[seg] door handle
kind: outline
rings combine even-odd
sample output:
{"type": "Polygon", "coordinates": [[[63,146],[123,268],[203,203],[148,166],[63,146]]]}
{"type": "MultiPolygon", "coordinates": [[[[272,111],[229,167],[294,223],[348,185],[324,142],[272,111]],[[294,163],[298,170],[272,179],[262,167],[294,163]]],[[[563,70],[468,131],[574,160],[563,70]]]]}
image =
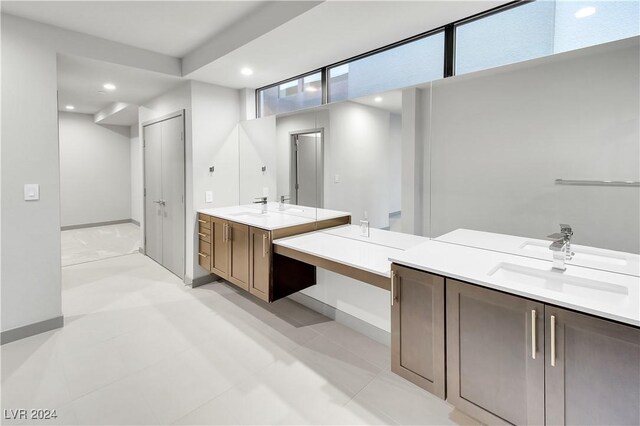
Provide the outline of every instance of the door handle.
{"type": "Polygon", "coordinates": [[[198,218],[198,222],[201,223],[207,223],[207,221],[199,219],[198,218]]]}
{"type": "Polygon", "coordinates": [[[227,242],[227,224],[223,224],[223,242],[227,242]]]}
{"type": "Polygon", "coordinates": [[[198,255],[202,257],[207,257],[207,255],[199,252],[198,255]]]}
{"type": "Polygon", "coordinates": [[[203,233],[199,233],[197,234],[201,237],[206,237],[207,235],[203,233]]]}
{"type": "Polygon", "coordinates": [[[264,233],[262,236],[262,256],[263,258],[266,257],[266,241],[267,237],[264,233]]]}
{"type": "Polygon", "coordinates": [[[552,367],[555,367],[556,349],[556,329],[555,331],[556,325],[556,319],[554,315],[550,315],[550,338],[551,342],[550,355],[550,363],[552,367]]]}
{"type": "Polygon", "coordinates": [[[531,309],[531,355],[532,359],[536,359],[537,346],[535,345],[537,344],[536,339],[536,318],[537,314],[535,309],[531,309]]]}

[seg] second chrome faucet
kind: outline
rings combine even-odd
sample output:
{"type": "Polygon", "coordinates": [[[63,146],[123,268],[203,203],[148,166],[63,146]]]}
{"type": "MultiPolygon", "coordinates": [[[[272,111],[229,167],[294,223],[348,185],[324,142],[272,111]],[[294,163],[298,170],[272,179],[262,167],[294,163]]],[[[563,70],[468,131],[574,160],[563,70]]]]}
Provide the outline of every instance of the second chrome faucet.
{"type": "Polygon", "coordinates": [[[571,250],[571,240],[573,233],[571,226],[566,224],[560,224],[561,232],[552,234],[547,237],[555,240],[550,244],[549,248],[553,253],[553,269],[562,271],[566,270],[566,261],[571,260],[574,254],[571,250]]]}

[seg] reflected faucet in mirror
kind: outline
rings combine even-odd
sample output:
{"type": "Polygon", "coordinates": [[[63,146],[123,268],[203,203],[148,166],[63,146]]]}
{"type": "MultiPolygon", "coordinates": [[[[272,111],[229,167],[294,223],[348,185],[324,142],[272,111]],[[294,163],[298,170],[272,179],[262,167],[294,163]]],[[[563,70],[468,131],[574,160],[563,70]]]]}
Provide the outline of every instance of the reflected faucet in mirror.
{"type": "Polygon", "coordinates": [[[280,197],[279,210],[282,211],[285,209],[285,202],[290,200],[290,197],[287,195],[281,195],[280,197]]]}
{"type": "Polygon", "coordinates": [[[553,264],[552,268],[563,271],[566,270],[565,262],[571,260],[574,253],[572,253],[570,244],[573,233],[571,226],[566,224],[560,224],[561,229],[560,233],[555,233],[546,237],[555,240],[550,244],[549,248],[553,253],[553,264]]]}
{"type": "Polygon", "coordinates": [[[266,214],[267,212],[267,197],[265,196],[261,197],[254,198],[258,201],[254,201],[254,204],[260,204],[262,205],[261,212],[262,214],[266,214]]]}

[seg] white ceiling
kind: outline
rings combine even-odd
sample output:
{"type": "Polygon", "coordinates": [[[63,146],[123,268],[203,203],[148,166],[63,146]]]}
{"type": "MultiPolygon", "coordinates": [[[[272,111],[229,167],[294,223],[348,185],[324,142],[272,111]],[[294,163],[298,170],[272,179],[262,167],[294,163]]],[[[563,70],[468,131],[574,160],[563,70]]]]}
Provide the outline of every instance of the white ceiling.
{"type": "Polygon", "coordinates": [[[265,1],[6,1],[2,0],[2,11],[17,16],[145,49],[176,57],[182,57],[209,39],[224,31],[246,15],[262,6],[265,1]]]}
{"type": "Polygon", "coordinates": [[[508,2],[504,0],[343,1],[307,2],[308,8],[292,8],[288,2],[242,1],[2,1],[2,11],[41,22],[176,57],[191,58],[196,53],[205,55],[217,41],[234,49],[221,56],[182,78],[96,60],[60,54],[58,67],[59,105],[62,110],[66,104],[74,104],[76,112],[93,114],[115,102],[140,104],[174,87],[187,78],[234,88],[258,88],[400,40],[508,2]],[[118,90],[105,94],[98,94],[106,80],[116,84],[118,90]],[[242,76],[238,70],[249,66],[255,71],[252,76],[242,76]],[[249,38],[247,26],[257,27],[249,38]]]}
{"type": "Polygon", "coordinates": [[[258,38],[188,75],[189,78],[235,88],[258,88],[339,61],[441,26],[502,4],[508,1],[448,1],[326,1],[258,38]],[[253,67],[254,73],[250,78],[240,75],[238,70],[245,66],[253,67]]]}
{"type": "Polygon", "coordinates": [[[64,110],[66,105],[70,104],[75,106],[74,112],[88,113],[93,114],[115,102],[122,102],[139,105],[158,95],[171,89],[182,82],[182,78],[90,59],[65,55],[58,55],[58,83],[59,109],[64,110]],[[107,82],[116,85],[117,90],[100,95],[99,91],[104,91],[102,85],[107,82]]]}

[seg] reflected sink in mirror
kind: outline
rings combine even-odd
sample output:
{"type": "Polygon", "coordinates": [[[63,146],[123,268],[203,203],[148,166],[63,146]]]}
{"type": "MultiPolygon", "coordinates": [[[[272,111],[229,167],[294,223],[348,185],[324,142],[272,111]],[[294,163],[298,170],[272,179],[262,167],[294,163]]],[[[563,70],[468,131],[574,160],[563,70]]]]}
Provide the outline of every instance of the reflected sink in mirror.
{"type": "MultiPolygon", "coordinates": [[[[623,256],[609,253],[605,250],[590,247],[578,246],[572,245],[572,251],[574,255],[572,260],[574,264],[585,264],[585,266],[590,263],[603,263],[612,265],[627,266],[630,262],[623,256]]],[[[534,253],[549,255],[549,244],[544,242],[536,241],[527,241],[519,247],[522,249],[534,253]]]]}
{"type": "Polygon", "coordinates": [[[502,262],[491,270],[488,275],[505,282],[548,289],[568,294],[595,296],[597,294],[590,294],[584,290],[608,294],[628,295],[628,288],[624,286],[597,280],[572,275],[567,271],[554,271],[549,265],[549,269],[541,269],[510,263],[502,262]]]}

